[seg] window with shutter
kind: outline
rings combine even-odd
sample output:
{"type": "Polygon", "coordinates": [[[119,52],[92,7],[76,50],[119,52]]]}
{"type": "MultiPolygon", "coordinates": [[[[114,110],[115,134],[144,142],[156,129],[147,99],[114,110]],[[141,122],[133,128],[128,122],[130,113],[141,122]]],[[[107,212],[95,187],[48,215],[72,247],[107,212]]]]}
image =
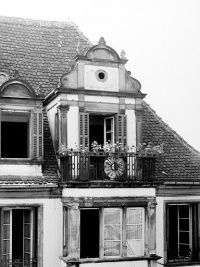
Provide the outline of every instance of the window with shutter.
{"type": "Polygon", "coordinates": [[[3,231],[2,240],[2,259],[4,266],[28,266],[34,261],[35,263],[36,253],[36,249],[35,218],[34,220],[36,214],[35,209],[31,208],[12,209],[10,208],[2,208],[2,227],[3,231]],[[14,265],[18,263],[20,265],[14,265]]]}
{"type": "Polygon", "coordinates": [[[144,255],[145,242],[144,241],[145,237],[144,208],[138,207],[132,208],[100,208],[102,209],[94,208],[82,208],[80,211],[80,258],[98,258],[127,257],[135,257],[144,255]]]}
{"type": "Polygon", "coordinates": [[[1,110],[1,158],[29,158],[31,153],[30,146],[30,121],[31,119],[30,112],[25,111],[21,110],[22,111],[6,110],[1,110]]]}

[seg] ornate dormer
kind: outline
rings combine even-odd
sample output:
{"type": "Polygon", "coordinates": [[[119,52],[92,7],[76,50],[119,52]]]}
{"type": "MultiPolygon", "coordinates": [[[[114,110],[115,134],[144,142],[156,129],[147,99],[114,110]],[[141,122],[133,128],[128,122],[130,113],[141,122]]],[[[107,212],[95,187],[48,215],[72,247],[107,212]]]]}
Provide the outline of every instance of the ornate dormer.
{"type": "Polygon", "coordinates": [[[0,118],[1,122],[0,133],[1,138],[0,143],[0,171],[1,175],[42,176],[41,164],[43,163],[43,116],[42,107],[43,95],[36,94],[33,88],[26,82],[19,77],[19,75],[11,77],[5,72],[1,72],[0,75],[1,79],[0,94],[0,118]]]}
{"type": "Polygon", "coordinates": [[[106,43],[103,37],[101,37],[98,45],[92,47],[87,51],[85,55],[78,54],[74,59],[74,65],[72,69],[68,72],[63,75],[60,80],[61,87],[78,89],[79,88],[86,90],[94,90],[109,92],[125,92],[140,93],[141,85],[139,81],[130,76],[131,74],[130,72],[126,71],[125,66],[127,62],[124,51],[121,52],[121,58],[118,54],[114,49],[106,45],[106,43]]]}

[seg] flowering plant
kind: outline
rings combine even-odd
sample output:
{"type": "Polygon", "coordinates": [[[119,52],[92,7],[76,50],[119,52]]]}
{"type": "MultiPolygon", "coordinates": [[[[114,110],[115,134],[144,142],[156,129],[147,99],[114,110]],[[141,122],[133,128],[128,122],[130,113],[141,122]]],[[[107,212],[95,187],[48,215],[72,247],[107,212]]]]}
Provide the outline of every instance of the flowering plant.
{"type": "Polygon", "coordinates": [[[70,155],[74,153],[88,153],[89,151],[89,149],[87,147],[85,148],[84,149],[82,145],[78,146],[75,142],[75,147],[73,148],[69,148],[64,145],[61,143],[60,142],[57,152],[57,154],[61,157],[68,155],[70,155]]]}
{"type": "Polygon", "coordinates": [[[139,144],[136,148],[136,153],[140,156],[158,156],[159,154],[163,154],[164,152],[163,148],[164,144],[163,143],[160,145],[155,146],[153,142],[149,142],[148,144],[144,143],[139,143],[139,144]]]}
{"type": "MultiPolygon", "coordinates": [[[[121,143],[117,142],[113,144],[110,141],[106,142],[106,143],[103,147],[96,142],[98,141],[94,141],[91,145],[93,154],[110,154],[119,153],[117,154],[126,153],[132,153],[142,157],[146,157],[157,156],[164,153],[163,146],[164,144],[159,145],[155,146],[152,142],[139,144],[138,146],[131,146],[131,147],[124,145],[121,143]]],[[[79,147],[76,143],[74,148],[69,148],[64,145],[60,142],[57,153],[60,157],[63,157],[67,155],[71,155],[74,153],[86,154],[90,152],[88,147],[84,148],[81,144],[79,147]]]]}

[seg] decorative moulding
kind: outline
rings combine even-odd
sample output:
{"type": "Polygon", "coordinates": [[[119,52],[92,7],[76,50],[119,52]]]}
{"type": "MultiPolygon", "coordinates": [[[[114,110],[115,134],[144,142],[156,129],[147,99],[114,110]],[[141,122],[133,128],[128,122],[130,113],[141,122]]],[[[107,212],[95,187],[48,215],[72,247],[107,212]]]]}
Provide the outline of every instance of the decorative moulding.
{"type": "Polygon", "coordinates": [[[4,83],[10,79],[10,75],[8,73],[4,72],[0,72],[0,86],[4,83]]]}

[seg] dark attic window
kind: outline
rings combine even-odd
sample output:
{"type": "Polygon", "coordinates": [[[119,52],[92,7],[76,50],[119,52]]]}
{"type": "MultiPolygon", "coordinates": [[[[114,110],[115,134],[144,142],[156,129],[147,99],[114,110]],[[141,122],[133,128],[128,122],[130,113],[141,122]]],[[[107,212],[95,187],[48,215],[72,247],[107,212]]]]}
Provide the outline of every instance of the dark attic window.
{"type": "Polygon", "coordinates": [[[28,158],[29,156],[28,140],[29,138],[29,117],[27,113],[25,114],[6,114],[2,115],[1,126],[1,158],[28,158]]]}

